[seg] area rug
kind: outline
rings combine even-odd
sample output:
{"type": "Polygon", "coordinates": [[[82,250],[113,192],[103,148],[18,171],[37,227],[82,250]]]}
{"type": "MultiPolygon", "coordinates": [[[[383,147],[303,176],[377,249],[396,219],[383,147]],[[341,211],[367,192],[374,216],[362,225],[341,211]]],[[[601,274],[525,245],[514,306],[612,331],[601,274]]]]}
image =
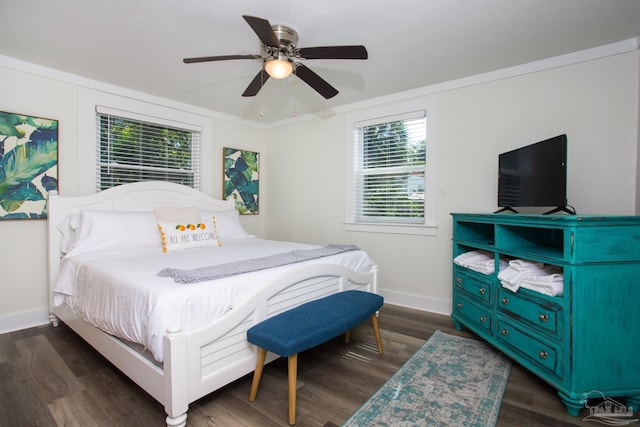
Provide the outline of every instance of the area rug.
{"type": "Polygon", "coordinates": [[[497,420],[501,402],[511,370],[511,362],[484,342],[447,334],[438,330],[431,337],[384,385],[343,424],[344,427],[400,426],[494,426],[497,420]]]}

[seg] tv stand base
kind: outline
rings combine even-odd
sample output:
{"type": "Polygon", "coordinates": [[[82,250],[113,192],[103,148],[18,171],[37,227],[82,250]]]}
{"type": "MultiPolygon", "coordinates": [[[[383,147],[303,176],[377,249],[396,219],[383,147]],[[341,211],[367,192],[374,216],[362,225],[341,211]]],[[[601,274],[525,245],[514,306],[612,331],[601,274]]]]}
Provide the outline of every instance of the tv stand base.
{"type": "Polygon", "coordinates": [[[575,209],[569,206],[559,206],[549,211],[544,213],[544,215],[547,215],[556,213],[560,212],[564,212],[571,215],[576,215],[576,213],[575,209]]]}
{"type": "Polygon", "coordinates": [[[495,214],[507,211],[515,213],[520,213],[514,209],[510,207],[504,207],[494,212],[494,214],[495,214]]]}

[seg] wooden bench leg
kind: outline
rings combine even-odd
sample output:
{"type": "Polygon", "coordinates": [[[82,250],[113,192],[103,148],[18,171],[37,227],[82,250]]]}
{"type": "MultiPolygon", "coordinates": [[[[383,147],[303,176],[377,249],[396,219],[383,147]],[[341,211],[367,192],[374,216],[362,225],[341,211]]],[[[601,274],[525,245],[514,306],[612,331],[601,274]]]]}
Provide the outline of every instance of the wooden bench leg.
{"type": "MultiPolygon", "coordinates": [[[[382,355],[383,353],[383,349],[379,327],[377,316],[378,315],[374,313],[371,317],[372,324],[379,354],[382,355]]],[[[345,343],[348,344],[350,340],[350,329],[344,333],[345,343]]]]}
{"type": "Polygon", "coordinates": [[[374,313],[371,317],[372,324],[376,341],[379,354],[382,355],[383,353],[383,349],[381,337],[379,329],[379,325],[378,321],[377,314],[374,313]]]}
{"type": "Polygon", "coordinates": [[[256,397],[257,393],[263,370],[265,359],[266,361],[267,350],[263,348],[258,348],[258,357],[254,373],[251,387],[250,392],[249,400],[254,401],[256,397]]]}
{"type": "Polygon", "coordinates": [[[295,425],[296,411],[296,395],[297,373],[297,362],[298,354],[293,354],[288,357],[288,388],[289,410],[289,425],[295,425]]]}

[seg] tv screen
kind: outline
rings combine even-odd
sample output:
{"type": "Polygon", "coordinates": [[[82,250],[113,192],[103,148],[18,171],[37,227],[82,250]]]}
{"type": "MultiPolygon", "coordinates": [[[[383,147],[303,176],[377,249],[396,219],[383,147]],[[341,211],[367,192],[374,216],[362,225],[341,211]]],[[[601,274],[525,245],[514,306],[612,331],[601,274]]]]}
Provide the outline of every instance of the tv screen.
{"type": "Polygon", "coordinates": [[[563,207],[567,206],[566,187],[567,137],[563,134],[537,143],[500,154],[499,161],[498,206],[502,208],[525,207],[563,207]]]}

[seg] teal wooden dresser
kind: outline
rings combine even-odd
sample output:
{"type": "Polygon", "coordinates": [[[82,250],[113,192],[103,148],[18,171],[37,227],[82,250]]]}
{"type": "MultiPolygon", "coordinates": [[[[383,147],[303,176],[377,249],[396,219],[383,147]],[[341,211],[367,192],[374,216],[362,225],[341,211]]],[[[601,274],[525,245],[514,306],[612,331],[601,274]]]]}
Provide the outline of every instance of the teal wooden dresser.
{"type": "Polygon", "coordinates": [[[584,398],[602,396],[613,399],[637,412],[640,402],[640,216],[599,216],[453,213],[453,257],[472,251],[487,251],[493,260],[494,273],[480,272],[453,263],[453,297],[452,320],[459,331],[464,325],[518,363],[556,388],[569,414],[576,416],[585,405],[584,398]],[[516,258],[560,267],[564,276],[563,295],[549,296],[539,292],[521,288],[514,293],[502,286],[498,277],[500,265],[516,258]]]}

